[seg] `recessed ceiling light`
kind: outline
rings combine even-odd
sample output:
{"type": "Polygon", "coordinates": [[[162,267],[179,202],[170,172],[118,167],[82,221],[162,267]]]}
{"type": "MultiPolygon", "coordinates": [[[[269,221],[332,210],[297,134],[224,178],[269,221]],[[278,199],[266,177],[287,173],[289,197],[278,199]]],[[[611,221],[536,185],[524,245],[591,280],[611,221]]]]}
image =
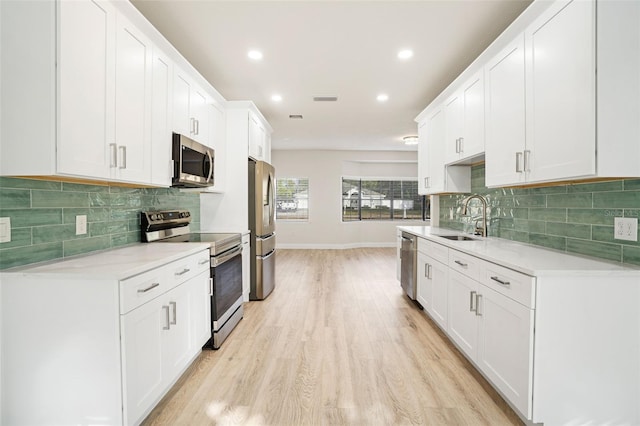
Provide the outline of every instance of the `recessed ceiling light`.
{"type": "Polygon", "coordinates": [[[281,95],[277,94],[275,94],[271,96],[271,100],[275,102],[279,102],[283,99],[281,95]]]}
{"type": "Polygon", "coordinates": [[[250,59],[255,60],[257,61],[262,59],[263,57],[263,53],[257,50],[250,50],[247,55],[250,59]]]}
{"type": "Polygon", "coordinates": [[[388,100],[388,98],[389,98],[387,94],[379,94],[376,99],[380,102],[384,102],[388,100]]]}
{"type": "Polygon", "coordinates": [[[398,58],[402,60],[406,60],[412,57],[413,55],[413,51],[409,49],[403,49],[398,52],[398,58]]]}
{"type": "Polygon", "coordinates": [[[418,136],[413,135],[411,136],[407,136],[403,137],[403,141],[405,145],[417,145],[419,140],[418,137],[418,136]]]}

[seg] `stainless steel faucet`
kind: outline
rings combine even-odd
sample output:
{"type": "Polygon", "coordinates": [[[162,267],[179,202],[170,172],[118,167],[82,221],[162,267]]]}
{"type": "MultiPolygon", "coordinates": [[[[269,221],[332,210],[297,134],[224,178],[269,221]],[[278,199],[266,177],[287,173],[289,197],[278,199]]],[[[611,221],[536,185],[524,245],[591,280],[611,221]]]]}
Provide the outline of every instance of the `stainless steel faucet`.
{"type": "Polygon", "coordinates": [[[467,215],[469,202],[473,199],[477,199],[481,201],[482,205],[482,226],[480,227],[477,226],[477,221],[476,221],[474,234],[479,235],[485,237],[487,236],[487,223],[486,219],[487,213],[487,202],[486,198],[478,194],[474,194],[462,200],[463,206],[462,215],[467,215]]]}

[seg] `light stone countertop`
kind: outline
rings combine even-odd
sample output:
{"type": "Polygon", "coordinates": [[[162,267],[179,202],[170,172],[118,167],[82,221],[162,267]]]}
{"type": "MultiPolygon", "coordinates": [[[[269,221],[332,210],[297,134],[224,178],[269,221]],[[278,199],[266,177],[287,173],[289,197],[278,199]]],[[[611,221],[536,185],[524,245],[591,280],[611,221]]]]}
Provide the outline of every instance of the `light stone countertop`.
{"type": "Polygon", "coordinates": [[[398,229],[418,236],[434,242],[485,260],[532,276],[557,275],[596,275],[637,276],[640,283],[640,267],[607,261],[532,245],[494,237],[480,237],[449,229],[427,226],[399,226],[398,229]],[[466,241],[449,240],[438,236],[441,235],[466,235],[476,240],[466,241]]]}
{"type": "Polygon", "coordinates": [[[182,243],[141,243],[129,246],[97,252],[66,259],[52,261],[35,265],[27,265],[6,270],[1,272],[0,276],[8,274],[27,274],[31,276],[36,275],[45,278],[49,276],[53,278],[84,279],[122,280],[210,248],[209,244],[203,243],[182,243]]]}

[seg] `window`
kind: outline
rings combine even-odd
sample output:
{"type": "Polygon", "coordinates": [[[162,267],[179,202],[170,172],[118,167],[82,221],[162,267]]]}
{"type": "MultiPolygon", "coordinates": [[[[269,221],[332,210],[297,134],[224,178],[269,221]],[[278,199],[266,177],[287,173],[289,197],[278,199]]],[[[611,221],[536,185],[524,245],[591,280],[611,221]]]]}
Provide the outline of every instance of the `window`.
{"type": "Polygon", "coordinates": [[[429,197],[418,195],[418,180],[395,180],[351,179],[343,178],[342,183],[342,221],[375,220],[424,220],[429,219],[429,197]]]}
{"type": "Polygon", "coordinates": [[[308,221],[308,192],[309,182],[308,178],[276,178],[276,219],[281,220],[304,221],[308,221]]]}

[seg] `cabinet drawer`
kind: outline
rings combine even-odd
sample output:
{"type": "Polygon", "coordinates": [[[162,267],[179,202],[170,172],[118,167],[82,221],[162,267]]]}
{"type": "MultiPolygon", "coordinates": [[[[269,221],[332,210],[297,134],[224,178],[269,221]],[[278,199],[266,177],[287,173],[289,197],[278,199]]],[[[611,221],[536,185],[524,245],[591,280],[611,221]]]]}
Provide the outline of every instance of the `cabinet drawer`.
{"type": "Polygon", "coordinates": [[[449,263],[448,262],[449,252],[449,248],[443,245],[425,239],[419,238],[418,241],[418,251],[431,257],[445,264],[449,263]]]}
{"type": "Polygon", "coordinates": [[[167,275],[170,285],[168,289],[170,289],[186,281],[204,271],[210,268],[210,258],[209,251],[206,250],[183,259],[168,264],[169,268],[167,275]]]}
{"type": "Polygon", "coordinates": [[[210,261],[209,250],[205,250],[196,254],[180,259],[158,268],[143,273],[128,279],[120,280],[120,313],[124,314],[168,291],[186,281],[209,269],[210,261]]]}
{"type": "Polygon", "coordinates": [[[448,264],[451,269],[459,272],[475,280],[480,281],[483,276],[483,266],[485,262],[478,258],[455,250],[449,250],[448,264]]]}
{"type": "Polygon", "coordinates": [[[529,308],[535,308],[535,277],[523,274],[504,267],[487,262],[485,262],[484,272],[481,283],[498,292],[529,308]]]}

